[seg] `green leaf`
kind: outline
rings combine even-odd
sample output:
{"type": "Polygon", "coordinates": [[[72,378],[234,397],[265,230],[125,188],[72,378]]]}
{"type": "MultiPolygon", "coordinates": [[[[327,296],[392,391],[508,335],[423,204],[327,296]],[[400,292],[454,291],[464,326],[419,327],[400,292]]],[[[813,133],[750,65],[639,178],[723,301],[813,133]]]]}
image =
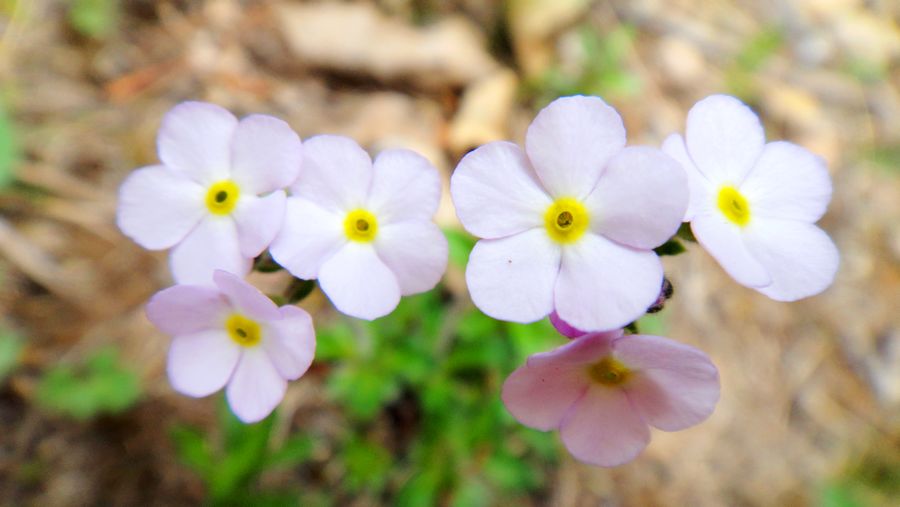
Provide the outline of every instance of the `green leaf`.
{"type": "Polygon", "coordinates": [[[330,392],[338,401],[344,405],[350,415],[364,421],[371,420],[378,413],[380,409],[399,395],[400,390],[395,377],[383,375],[379,372],[366,367],[349,364],[333,373],[329,380],[328,385],[330,392]]]}
{"type": "Polygon", "coordinates": [[[354,438],[347,444],[342,453],[346,468],[347,475],[345,481],[347,488],[351,491],[358,491],[364,489],[377,493],[381,491],[386,483],[392,462],[392,457],[388,450],[376,443],[358,438],[354,438]]]}
{"type": "Polygon", "coordinates": [[[193,470],[206,480],[210,474],[213,468],[213,458],[212,453],[202,433],[197,429],[181,425],[172,428],[170,432],[170,436],[175,446],[176,452],[181,462],[193,470]]]}
{"type": "Polygon", "coordinates": [[[13,371],[18,364],[24,348],[24,344],[21,338],[17,335],[7,330],[0,330],[0,385],[4,381],[7,376],[13,371]]]}
{"type": "Polygon", "coordinates": [[[448,241],[449,257],[450,263],[461,269],[465,269],[468,262],[469,255],[478,239],[461,230],[453,228],[446,228],[442,230],[448,241]]]}
{"type": "Polygon", "coordinates": [[[68,12],[69,22],[74,29],[83,35],[98,39],[104,38],[110,34],[115,27],[118,16],[119,5],[118,0],[73,0],[68,12]]]}
{"type": "Polygon", "coordinates": [[[757,70],[767,61],[783,47],[785,40],[781,29],[774,27],[768,27],[755,34],[745,45],[735,59],[737,64],[741,70],[748,72],[753,72],[757,70]]]}
{"type": "Polygon", "coordinates": [[[475,507],[490,505],[491,496],[490,491],[484,483],[476,477],[469,477],[464,479],[462,484],[454,491],[450,505],[452,507],[475,507]]]}
{"type": "Polygon", "coordinates": [[[289,439],[280,447],[275,451],[266,457],[263,463],[263,468],[267,469],[290,468],[301,464],[308,460],[311,456],[315,447],[312,437],[305,435],[297,435],[289,439]]]}
{"type": "Polygon", "coordinates": [[[21,151],[17,139],[15,127],[9,115],[5,101],[0,96],[0,189],[7,188],[14,178],[16,166],[21,158],[21,151]]]}
{"type": "Polygon", "coordinates": [[[409,479],[401,488],[396,499],[396,505],[400,507],[415,507],[433,505],[438,505],[437,501],[438,497],[441,480],[441,475],[440,470],[429,466],[409,479]]]}

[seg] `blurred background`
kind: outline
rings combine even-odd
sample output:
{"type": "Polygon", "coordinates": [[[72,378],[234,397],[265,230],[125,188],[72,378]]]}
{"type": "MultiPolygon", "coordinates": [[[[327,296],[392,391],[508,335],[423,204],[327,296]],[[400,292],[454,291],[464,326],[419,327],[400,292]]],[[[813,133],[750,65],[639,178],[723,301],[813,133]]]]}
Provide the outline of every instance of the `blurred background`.
{"type": "MultiPolygon", "coordinates": [[[[417,506],[816,505],[833,507],[900,505],[900,2],[893,0],[507,0],[393,0],[311,3],[289,0],[0,0],[0,505],[284,505],[417,506]],[[149,324],[142,309],[150,294],[171,283],[164,253],[144,251],[120,234],[114,224],[117,186],[132,169],[156,162],[155,136],[162,114],[183,99],[212,101],[241,115],[259,111],[284,118],[304,137],[319,133],[350,135],[372,152],[404,146],[426,155],[447,178],[462,154],[496,138],[520,141],[534,113],[559,95],[600,94],[623,115],[631,144],[659,144],[668,133],[681,130],[692,103],[711,93],[737,94],[762,116],[769,139],[791,139],[828,159],[835,195],[822,224],[843,252],[835,285],[818,297],[791,304],[777,303],[732,281],[701,248],[664,260],[676,294],[662,314],[640,321],[641,329],[701,347],[721,369],[723,399],[705,424],[675,434],[659,433],[636,461],[611,470],[583,466],[564,453],[557,436],[520,427],[498,400],[503,379],[529,355],[563,343],[546,322],[525,326],[495,322],[472,308],[462,278],[472,239],[461,232],[447,195],[437,216],[451,243],[451,265],[440,288],[405,300],[394,314],[371,324],[339,316],[317,290],[301,304],[314,314],[318,335],[317,360],[309,374],[291,385],[281,408],[262,423],[245,427],[230,416],[220,396],[195,401],[172,392],[163,372],[168,339],[149,324]]],[[[289,282],[285,273],[253,274],[256,285],[276,293],[289,282]]]]}

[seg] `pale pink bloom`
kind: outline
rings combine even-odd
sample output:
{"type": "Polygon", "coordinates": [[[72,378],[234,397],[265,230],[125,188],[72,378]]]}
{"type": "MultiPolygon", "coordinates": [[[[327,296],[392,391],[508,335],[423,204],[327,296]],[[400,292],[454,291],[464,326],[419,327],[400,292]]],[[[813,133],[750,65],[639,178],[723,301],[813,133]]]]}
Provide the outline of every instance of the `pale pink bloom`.
{"type": "Polygon", "coordinates": [[[576,338],[584,335],[588,333],[572,326],[559,317],[558,313],[554,310],[549,317],[551,323],[557,331],[568,338],[576,338]]]}
{"type": "Polygon", "coordinates": [[[175,282],[211,284],[213,270],[220,269],[241,275],[248,273],[253,258],[265,250],[280,228],[283,220],[286,196],[283,189],[296,180],[301,164],[301,140],[284,121],[269,116],[251,115],[239,121],[227,110],[212,104],[196,102],[183,102],[164,115],[156,143],[162,164],[135,170],[123,183],[120,190],[117,218],[119,228],[141,246],[152,250],[171,249],[170,264],[175,282]]]}
{"type": "Polygon", "coordinates": [[[246,424],[259,421],[271,413],[284,397],[288,380],[296,380],[306,372],[312,363],[315,351],[315,335],[311,318],[307,312],[295,306],[278,307],[267,297],[235,275],[217,269],[212,277],[216,288],[204,285],[177,285],[161,291],[152,297],[147,306],[147,316],[156,327],[173,337],[168,356],[167,370],[171,385],[177,392],[194,397],[205,397],[226,386],[226,398],[234,414],[246,424]]]}
{"type": "Polygon", "coordinates": [[[632,460],[646,447],[650,439],[649,425],[664,431],[678,431],[700,423],[711,415],[719,398],[720,387],[717,369],[702,351],[661,337],[642,335],[625,335],[619,331],[583,335],[552,351],[531,356],[525,365],[512,373],[503,385],[502,398],[507,408],[518,421],[527,426],[545,431],[559,428],[564,445],[579,461],[600,466],[617,466],[632,460]]]}
{"type": "Polygon", "coordinates": [[[524,151],[510,142],[492,142],[465,155],[451,178],[451,192],[459,220],[469,232],[481,238],[472,251],[466,271],[467,284],[474,304],[490,317],[517,322],[532,322],[548,316],[554,308],[565,321],[582,330],[606,330],[621,327],[640,317],[657,298],[663,277],[663,267],[653,249],[666,241],[676,232],[687,205],[688,191],[686,177],[677,162],[654,147],[625,147],[625,129],[617,112],[598,97],[575,96],[557,99],[539,113],[527,131],[524,151]]]}
{"type": "Polygon", "coordinates": [[[663,150],[681,163],[687,173],[690,186],[690,203],[684,217],[699,242],[738,283],[757,290],[775,300],[792,301],[820,293],[833,283],[839,262],[839,254],[835,245],[825,232],[814,224],[823,216],[831,197],[832,185],[824,160],[801,147],[784,141],[766,143],[762,125],[751,109],[732,96],[712,95],[695,104],[687,116],[686,139],[675,133],[664,141],[663,150]]]}
{"type": "Polygon", "coordinates": [[[270,249],[273,258],[299,279],[317,279],[320,287],[339,311],[358,318],[373,319],[390,313],[397,305],[401,296],[427,291],[435,286],[445,271],[448,253],[447,241],[432,219],[439,202],[441,187],[438,171],[423,157],[409,150],[396,149],[383,151],[374,161],[355,141],[341,136],[319,135],[304,142],[304,161],[300,177],[290,189],[284,225],[270,249]]]}

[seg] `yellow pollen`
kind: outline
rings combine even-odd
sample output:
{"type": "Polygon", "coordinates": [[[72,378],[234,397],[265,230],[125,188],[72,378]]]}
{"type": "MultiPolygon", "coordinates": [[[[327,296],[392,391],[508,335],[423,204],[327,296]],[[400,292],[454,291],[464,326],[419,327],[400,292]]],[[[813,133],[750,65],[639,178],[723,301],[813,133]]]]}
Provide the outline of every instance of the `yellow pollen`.
{"type": "Polygon", "coordinates": [[[235,313],[230,316],[226,321],[226,329],[231,339],[238,344],[244,347],[250,347],[258,345],[262,338],[261,327],[257,322],[242,315],[235,313]]]}
{"type": "Polygon", "coordinates": [[[733,186],[724,186],[719,192],[717,199],[717,204],[719,209],[725,216],[728,220],[737,225],[743,227],[749,222],[751,217],[749,204],[745,197],[733,186]]]}
{"type": "Polygon", "coordinates": [[[545,212],[545,227],[549,236],[558,243],[572,243],[579,239],[587,229],[590,221],[589,213],[582,203],[576,199],[568,197],[558,199],[549,206],[545,212]]]}
{"type": "Polygon", "coordinates": [[[208,190],[206,196],[206,205],[208,209],[212,214],[221,215],[228,215],[233,211],[237,203],[240,193],[239,187],[232,180],[222,180],[211,185],[208,190]]]}
{"type": "Polygon", "coordinates": [[[616,359],[610,356],[606,356],[598,362],[593,364],[588,367],[588,374],[595,382],[609,386],[618,386],[628,381],[632,375],[632,371],[627,367],[616,359]]]}
{"type": "Polygon", "coordinates": [[[344,228],[346,236],[349,240],[360,242],[368,242],[373,241],[376,235],[378,227],[376,217],[368,211],[363,209],[357,209],[348,213],[344,222],[344,228]]]}

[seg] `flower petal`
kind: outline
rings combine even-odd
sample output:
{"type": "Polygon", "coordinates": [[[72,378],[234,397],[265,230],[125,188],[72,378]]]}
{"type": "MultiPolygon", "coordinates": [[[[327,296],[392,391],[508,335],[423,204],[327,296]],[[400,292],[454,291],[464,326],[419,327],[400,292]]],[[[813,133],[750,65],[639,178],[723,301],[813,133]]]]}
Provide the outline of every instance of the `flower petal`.
{"type": "Polygon", "coordinates": [[[440,280],[446,268],[448,259],[448,243],[442,232],[434,223],[406,221],[380,226],[374,244],[376,252],[381,260],[394,273],[403,296],[431,290],[440,280]]]}
{"type": "Polygon", "coordinates": [[[531,228],[543,227],[544,213],[552,201],[543,188],[533,169],[521,149],[513,143],[496,141],[484,145],[467,154],[460,162],[451,177],[450,190],[457,215],[467,231],[479,237],[494,239],[519,233],[531,228]]]}
{"type": "Polygon", "coordinates": [[[752,110],[736,98],[725,95],[712,95],[696,103],[688,113],[686,131],[686,145],[691,158],[710,182],[714,184],[740,185],[746,175],[753,167],[763,150],[765,135],[758,117],[752,110]]]}
{"type": "Polygon", "coordinates": [[[283,377],[290,380],[295,380],[304,374],[312,364],[316,347],[315,333],[312,320],[309,314],[296,306],[283,306],[279,308],[281,319],[269,322],[269,330],[271,334],[266,337],[262,345],[268,354],[270,359],[283,377]]]}
{"type": "Polygon", "coordinates": [[[281,229],[284,220],[286,195],[284,191],[278,190],[264,197],[258,197],[251,195],[241,196],[232,215],[236,225],[241,252],[244,257],[256,257],[267,248],[281,229]]]}
{"type": "Polygon", "coordinates": [[[668,155],[680,163],[686,174],[689,190],[689,200],[687,209],[682,221],[691,221],[695,215],[712,210],[713,200],[711,196],[712,190],[711,184],[699,170],[688,155],[684,140],[680,134],[672,134],[663,143],[662,150],[668,155]]]}
{"type": "Polygon", "coordinates": [[[546,362],[533,365],[530,363],[515,370],[504,382],[502,390],[502,400],[507,409],[521,424],[544,431],[557,428],[570,408],[585,392],[589,385],[589,379],[581,369],[558,363],[546,362]]]}
{"type": "Polygon", "coordinates": [[[367,208],[378,217],[381,224],[413,220],[430,220],[437,210],[441,194],[441,183],[438,171],[426,158],[410,150],[402,149],[393,149],[381,152],[376,158],[373,165],[373,173],[367,208]]]}
{"type": "Polygon", "coordinates": [[[667,241],[677,230],[685,214],[689,196],[686,175],[678,163],[658,149],[647,147],[629,147],[622,150],[611,159],[592,193],[586,198],[585,203],[591,214],[591,230],[608,238],[631,247],[643,249],[652,249],[667,241]]]}
{"type": "Polygon", "coordinates": [[[171,336],[185,335],[213,328],[220,327],[229,310],[229,306],[218,290],[210,287],[187,285],[177,285],[160,291],[151,297],[146,307],[146,313],[149,320],[163,332],[171,336]]]}
{"type": "Polygon", "coordinates": [[[747,287],[756,288],[765,286],[771,283],[772,279],[763,266],[750,252],[744,242],[744,236],[740,228],[730,223],[719,213],[697,215],[691,223],[691,229],[697,240],[735,281],[747,287]]]}
{"type": "Polygon", "coordinates": [[[348,315],[363,319],[371,320],[388,314],[396,308],[400,298],[400,289],[397,279],[391,271],[379,258],[371,245],[354,242],[348,242],[321,266],[319,273],[319,285],[338,310],[348,315]]]}
{"type": "Polygon", "coordinates": [[[812,223],[817,221],[824,215],[832,194],[831,180],[824,160],[805,149],[789,142],[780,141],[767,144],[755,167],[747,176],[740,189],[749,202],[754,216],[762,216],[771,218],[795,220],[812,223]]]}
{"type": "Polygon", "coordinates": [[[255,114],[241,119],[236,128],[231,146],[231,178],[247,193],[258,195],[286,188],[297,180],[302,162],[302,147],[300,139],[287,123],[277,118],[265,115],[255,114]]]}
{"type": "Polygon", "coordinates": [[[177,105],[164,116],[157,138],[158,153],[163,165],[182,173],[204,186],[229,178],[231,163],[230,153],[232,138],[239,122],[230,112],[217,105],[199,102],[184,102],[177,105]]]}
{"type": "Polygon", "coordinates": [[[243,277],[250,271],[252,259],[241,256],[235,222],[229,217],[220,217],[207,215],[189,235],[170,252],[170,266],[175,282],[181,284],[211,285],[212,275],[217,268],[243,277]]]}
{"type": "Polygon", "coordinates": [[[720,395],[720,389],[718,371],[706,354],[697,349],[662,337],[642,335],[630,335],[614,342],[614,355],[629,367],[638,371],[625,387],[633,406],[650,425],[665,431],[678,431],[697,424],[708,418],[714,410],[720,395]]]}
{"type": "Polygon", "coordinates": [[[583,198],[591,192],[601,173],[611,158],[624,147],[626,139],[624,125],[618,113],[598,97],[573,96],[556,99],[538,113],[526,132],[526,151],[543,185],[554,198],[564,197],[583,198]]]}
{"type": "Polygon", "coordinates": [[[591,333],[578,337],[563,345],[551,351],[535,354],[528,358],[528,365],[537,366],[546,363],[562,364],[570,366],[584,366],[611,354],[614,341],[623,335],[623,329],[617,329],[612,331],[591,333]]]}
{"type": "Polygon", "coordinates": [[[167,371],[170,382],[175,390],[183,394],[194,397],[203,397],[218,391],[226,384],[234,371],[241,354],[240,346],[231,340],[223,329],[204,331],[192,334],[177,336],[172,340],[168,354],[167,371]]]}
{"type": "Polygon", "coordinates": [[[330,211],[342,213],[365,206],[373,174],[371,157],[355,141],[347,137],[332,135],[320,135],[309,138],[303,145],[303,163],[299,179],[290,187],[293,194],[309,200],[330,211]]]}
{"type": "Polygon", "coordinates": [[[279,373],[262,347],[243,348],[240,360],[226,389],[226,398],[233,413],[244,423],[255,423],[267,417],[283,399],[287,386],[287,382],[279,373]]]}
{"type": "Polygon", "coordinates": [[[236,310],[249,317],[261,321],[277,320],[281,318],[281,314],[273,301],[243,279],[229,272],[221,270],[216,270],[213,275],[213,280],[224,296],[226,296],[236,310]]]}
{"type": "Polygon", "coordinates": [[[344,216],[327,210],[311,201],[304,198],[294,196],[287,199],[284,222],[280,231],[270,246],[270,253],[277,263],[299,278],[309,280],[317,278],[321,265],[326,261],[348,241],[343,229],[344,216]]]}
{"type": "Polygon", "coordinates": [[[772,280],[771,285],[757,289],[768,297],[780,301],[793,301],[821,293],[832,284],[839,265],[839,253],[836,246],[826,233],[815,225],[792,221],[760,218],[750,224],[746,238],[746,244],[749,251],[768,272],[772,280]]]}
{"type": "Polygon", "coordinates": [[[576,338],[585,335],[587,333],[572,326],[559,317],[558,313],[554,310],[549,317],[551,323],[559,333],[569,338],[576,338]]]}
{"type": "Polygon", "coordinates": [[[473,302],[482,312],[496,319],[526,323],[536,321],[545,317],[553,310],[553,291],[560,265],[560,247],[551,241],[543,229],[532,229],[506,238],[482,240],[477,242],[470,255],[466,271],[466,281],[473,302]]]}
{"type": "Polygon", "coordinates": [[[184,239],[206,213],[204,202],[205,189],[180,173],[168,170],[162,166],[151,166],[134,171],[122,184],[119,191],[117,223],[122,232],[144,248],[154,250],[170,248],[184,239]]]}
{"type": "Polygon", "coordinates": [[[561,427],[561,437],[565,446],[576,459],[589,464],[606,467],[621,465],[635,458],[649,443],[650,433],[647,424],[631,405],[623,389],[601,386],[592,386],[575,405],[563,421],[561,427]]]}
{"type": "Polygon", "coordinates": [[[563,249],[561,267],[555,288],[555,307],[560,317],[574,327],[584,330],[609,330],[622,328],[645,313],[658,297],[663,277],[662,265],[656,254],[651,251],[640,251],[623,246],[588,232],[581,240],[563,249]]]}

